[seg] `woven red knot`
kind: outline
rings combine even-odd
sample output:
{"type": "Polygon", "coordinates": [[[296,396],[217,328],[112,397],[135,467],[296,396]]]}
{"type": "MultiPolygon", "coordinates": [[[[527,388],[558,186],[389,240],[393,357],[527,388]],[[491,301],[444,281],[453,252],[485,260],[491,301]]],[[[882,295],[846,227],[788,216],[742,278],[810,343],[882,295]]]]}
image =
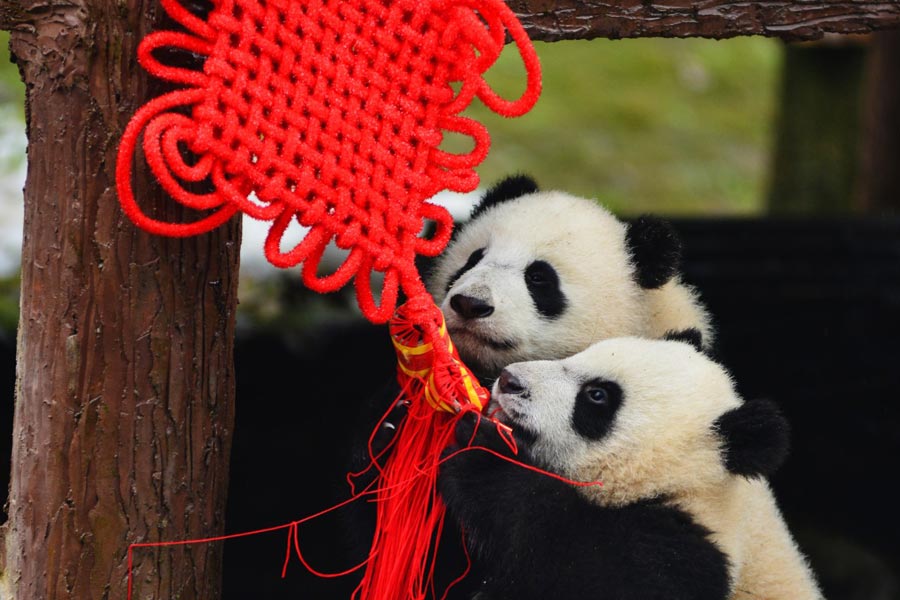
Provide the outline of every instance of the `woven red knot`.
{"type": "Polygon", "coordinates": [[[447,210],[425,201],[440,190],[472,191],[479,182],[473,168],[485,158],[490,141],[485,126],[460,114],[475,97],[503,116],[518,116],[531,108],[540,92],[539,64],[532,45],[510,9],[500,0],[217,0],[206,21],[191,14],[175,0],[161,0],[165,9],[187,32],[159,31],[146,36],[138,48],[139,61],[149,73],[184,87],[148,102],[135,115],[123,135],[117,164],[117,181],[122,208],[137,225],[150,232],[170,236],[189,236],[210,231],[239,211],[272,223],[264,248],[268,260],[281,268],[301,264],[304,284],[317,291],[334,291],[355,278],[360,306],[367,318],[382,323],[393,314],[399,288],[412,297],[423,292],[414,265],[415,255],[435,256],[446,246],[453,222],[447,210]],[[131,184],[134,155],[141,133],[144,158],[163,188],[177,203],[206,213],[196,221],[185,223],[162,222],[145,213],[134,200],[131,184]],[[482,77],[502,51],[507,33],[513,39],[527,68],[526,92],[513,102],[497,96],[482,77]],[[161,48],[179,49],[204,58],[202,72],[162,63],[154,52],[161,48]],[[475,145],[469,153],[451,155],[439,148],[446,130],[470,137],[475,145]],[[334,273],[319,277],[319,261],[331,242],[349,253],[334,273]],[[292,219],[310,231],[300,243],[283,250],[283,238],[292,219]],[[382,297],[375,299],[370,286],[373,271],[385,273],[382,297]],[[431,239],[419,237],[426,219],[438,224],[431,239]],[[198,194],[188,189],[198,182],[208,182],[211,192],[198,194]]]}
{"type": "MultiPolygon", "coordinates": [[[[490,394],[462,362],[449,336],[443,316],[439,308],[432,303],[426,310],[419,309],[412,301],[402,305],[391,321],[390,330],[393,345],[398,356],[398,373],[401,388],[405,389],[409,385],[405,379],[416,380],[427,403],[433,408],[451,413],[472,408],[481,411],[487,406],[490,394]]],[[[412,391],[409,396],[416,396],[418,392],[412,391]]]]}

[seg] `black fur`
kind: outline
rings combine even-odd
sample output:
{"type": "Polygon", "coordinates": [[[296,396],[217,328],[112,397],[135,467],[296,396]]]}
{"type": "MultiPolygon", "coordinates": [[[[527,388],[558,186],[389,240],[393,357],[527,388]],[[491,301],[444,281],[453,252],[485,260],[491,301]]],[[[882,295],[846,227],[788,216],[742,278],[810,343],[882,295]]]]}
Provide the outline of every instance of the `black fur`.
{"type": "MultiPolygon", "coordinates": [[[[496,600],[577,600],[597,597],[606,600],[644,599],[649,600],[724,600],[729,594],[728,560],[709,538],[709,531],[691,520],[686,513],[653,500],[616,508],[604,508],[589,502],[571,485],[519,467],[477,449],[456,455],[442,466],[438,482],[450,517],[460,523],[475,562],[483,567],[481,598],[496,600]]],[[[511,454],[490,423],[484,420],[473,435],[475,414],[464,415],[457,429],[457,443],[485,446],[505,454],[511,454]]],[[[518,440],[520,451],[518,460],[530,463],[527,442],[518,440]]]]}
{"type": "Polygon", "coordinates": [[[567,305],[567,300],[560,287],[560,282],[557,272],[548,262],[538,260],[533,262],[527,267],[524,275],[527,288],[539,314],[550,319],[558,317],[564,312],[567,305]]]}
{"type": "Polygon", "coordinates": [[[461,276],[480,262],[484,255],[485,249],[481,248],[474,251],[468,258],[465,264],[452,275],[448,281],[445,292],[450,290],[450,289],[461,276]]]}
{"type": "Polygon", "coordinates": [[[470,216],[470,220],[473,220],[485,212],[490,208],[503,202],[510,200],[539,191],[537,183],[530,177],[523,174],[508,177],[493,185],[487,192],[478,204],[474,207],[470,216]]]}
{"type": "Polygon", "coordinates": [[[790,433],[789,425],[775,404],[768,400],[758,399],[746,401],[743,405],[724,414],[716,422],[715,426],[722,440],[722,448],[727,469],[734,474],[750,477],[762,476],[769,477],[781,466],[788,454],[790,433]]]}
{"type": "Polygon", "coordinates": [[[665,340],[676,341],[686,343],[692,346],[698,351],[703,352],[703,341],[702,334],[697,328],[688,328],[680,331],[670,331],[665,334],[664,338],[665,340]]]}
{"type": "MultiPolygon", "coordinates": [[[[383,467],[392,451],[389,447],[403,423],[408,411],[405,403],[398,401],[402,390],[393,376],[380,391],[365,402],[354,424],[354,433],[350,451],[349,469],[351,473],[358,473],[370,466],[369,441],[371,436],[372,452],[383,467]],[[387,415],[373,437],[372,432],[386,412],[387,415]]],[[[356,564],[364,560],[371,546],[376,524],[376,504],[361,498],[340,511],[343,542],[346,550],[345,563],[356,564]]],[[[455,523],[449,521],[440,535],[438,552],[439,560],[435,561],[435,589],[439,591],[437,597],[428,596],[428,600],[437,600],[445,589],[465,571],[467,563],[462,543],[462,534],[455,523]]],[[[480,564],[471,565],[470,575],[452,589],[446,600],[470,600],[480,580],[480,564]]],[[[371,485],[379,471],[373,467],[353,480],[356,491],[371,485]]],[[[357,583],[363,572],[349,576],[357,583]]],[[[344,499],[347,490],[341,488],[340,500],[344,499]]]]}
{"type": "Polygon", "coordinates": [[[600,440],[607,434],[622,403],[622,388],[614,382],[601,379],[594,379],[582,385],[577,396],[572,417],[572,427],[581,436],[591,440],[600,440]],[[599,393],[600,397],[596,398],[591,397],[599,393]]]}
{"type": "Polygon", "coordinates": [[[680,267],[682,247],[680,239],[670,223],[662,219],[644,214],[628,224],[626,236],[626,243],[631,253],[635,268],[637,281],[644,289],[655,289],[663,285],[679,272],[680,267]]]}

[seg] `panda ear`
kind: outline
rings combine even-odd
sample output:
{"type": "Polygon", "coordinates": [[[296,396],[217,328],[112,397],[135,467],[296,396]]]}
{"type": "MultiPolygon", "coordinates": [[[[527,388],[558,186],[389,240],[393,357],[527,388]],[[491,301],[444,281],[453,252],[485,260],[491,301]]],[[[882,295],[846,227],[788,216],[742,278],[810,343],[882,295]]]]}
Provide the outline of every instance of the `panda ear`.
{"type": "Polygon", "coordinates": [[[677,233],[669,222],[654,216],[643,215],[628,224],[626,235],[626,244],[631,254],[636,270],[636,280],[644,289],[656,289],[668,282],[680,269],[682,245],[677,233]]]}
{"type": "Polygon", "coordinates": [[[474,219],[492,207],[506,201],[539,191],[537,183],[529,176],[522,174],[518,174],[506,178],[492,186],[480,201],[474,208],[469,219],[474,219]]]}
{"type": "Polygon", "coordinates": [[[774,403],[764,399],[748,400],[742,405],[723,414],[716,422],[715,427],[722,441],[722,449],[726,467],[730,472],[747,477],[770,476],[781,466],[788,454],[790,433],[788,423],[774,403]]]}
{"type": "Polygon", "coordinates": [[[690,345],[699,352],[704,352],[702,334],[697,328],[689,328],[677,331],[673,330],[667,332],[664,337],[665,340],[682,342],[690,345]]]}

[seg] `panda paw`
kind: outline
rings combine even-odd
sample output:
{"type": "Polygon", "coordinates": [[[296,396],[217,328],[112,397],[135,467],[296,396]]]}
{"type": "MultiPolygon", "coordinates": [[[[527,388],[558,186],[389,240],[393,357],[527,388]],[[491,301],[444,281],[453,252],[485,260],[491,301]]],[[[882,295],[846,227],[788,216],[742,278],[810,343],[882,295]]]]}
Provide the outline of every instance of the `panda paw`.
{"type": "Polygon", "coordinates": [[[409,403],[406,399],[401,399],[396,402],[391,410],[379,425],[372,438],[371,445],[373,455],[377,456],[387,449],[393,440],[408,410],[409,403]]]}
{"type": "Polygon", "coordinates": [[[479,428],[481,417],[479,414],[473,411],[467,411],[460,415],[455,427],[455,436],[456,444],[460,447],[465,447],[470,445],[474,438],[479,428]]]}
{"type": "Polygon", "coordinates": [[[486,448],[502,454],[512,454],[509,444],[500,435],[497,423],[474,411],[468,411],[461,415],[456,424],[455,435],[457,449],[465,447],[474,446],[486,448]]]}
{"type": "Polygon", "coordinates": [[[505,470],[513,467],[493,454],[512,456],[513,452],[498,432],[497,423],[474,411],[468,411],[458,417],[455,427],[455,441],[444,451],[438,476],[438,488],[447,505],[456,516],[471,527],[470,510],[483,502],[486,490],[492,489],[506,479],[500,475],[505,470]]]}

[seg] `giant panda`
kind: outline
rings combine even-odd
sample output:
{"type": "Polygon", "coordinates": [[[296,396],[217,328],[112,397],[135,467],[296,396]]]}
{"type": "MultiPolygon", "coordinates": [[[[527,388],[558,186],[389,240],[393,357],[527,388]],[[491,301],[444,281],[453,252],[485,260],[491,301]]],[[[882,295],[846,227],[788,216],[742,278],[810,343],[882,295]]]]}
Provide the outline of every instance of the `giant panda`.
{"type": "MultiPolygon", "coordinates": [[[[483,567],[479,600],[622,599],[727,599],[806,600],[823,598],[813,576],[784,523],[765,478],[782,462],[787,449],[787,425],[773,405],[765,401],[742,401],[724,369],[685,342],[624,338],[604,340],[565,360],[516,363],[504,368],[494,386],[490,408],[499,421],[512,427],[522,461],[579,482],[602,482],[602,486],[579,487],[512,464],[482,450],[451,448],[437,480],[450,516],[461,525],[474,559],[483,567]]],[[[501,454],[512,455],[491,421],[466,414],[456,429],[458,446],[483,446],[501,454]]]]}
{"type": "MultiPolygon", "coordinates": [[[[469,221],[457,226],[450,244],[441,256],[425,268],[427,287],[443,312],[449,334],[465,365],[488,387],[505,365],[518,361],[565,359],[604,338],[628,336],[659,338],[673,334],[689,337],[710,352],[714,337],[710,315],[694,289],[680,280],[681,242],[669,222],[645,215],[626,224],[596,202],[559,191],[540,191],[535,181],[527,175],[514,175],[492,186],[473,208],[469,221]]],[[[362,471],[369,463],[369,435],[378,422],[382,425],[374,440],[375,455],[387,445],[406,411],[400,402],[387,417],[383,414],[400,392],[393,375],[365,403],[355,428],[359,443],[354,444],[350,463],[353,471],[362,471]]]]}
{"type": "MultiPolygon", "coordinates": [[[[714,338],[711,320],[696,291],[680,279],[681,243],[672,227],[664,220],[644,215],[626,224],[593,200],[558,191],[541,191],[531,177],[516,174],[492,186],[473,208],[468,222],[458,225],[446,250],[426,270],[426,284],[444,314],[450,336],[463,361],[487,387],[505,366],[513,362],[563,358],[579,352],[600,339],[622,336],[662,337],[673,332],[692,338],[709,350],[714,338]]],[[[393,436],[405,413],[403,402],[390,409],[399,392],[393,377],[364,407],[355,426],[357,441],[351,450],[351,471],[362,472],[370,465],[369,433],[380,423],[370,448],[378,456],[393,436]]],[[[442,590],[466,568],[458,531],[451,527],[444,532],[435,570],[438,590],[442,590]]],[[[375,521],[371,504],[351,508],[348,528],[353,550],[367,549],[375,521]]],[[[472,574],[450,591],[450,599],[467,598],[482,566],[476,560],[472,574]]],[[[357,490],[369,484],[377,471],[371,468],[357,480],[357,490]]]]}
{"type": "Polygon", "coordinates": [[[679,279],[681,244],[671,225],[661,219],[645,216],[626,224],[594,201],[558,191],[540,191],[532,178],[521,175],[507,178],[490,189],[472,211],[471,219],[454,233],[454,239],[436,263],[428,279],[429,289],[445,315],[448,330],[465,363],[488,385],[505,365],[515,362],[563,358],[579,352],[600,339],[625,336],[660,338],[668,333],[691,331],[708,349],[713,340],[709,315],[694,290],[679,279]]]}

